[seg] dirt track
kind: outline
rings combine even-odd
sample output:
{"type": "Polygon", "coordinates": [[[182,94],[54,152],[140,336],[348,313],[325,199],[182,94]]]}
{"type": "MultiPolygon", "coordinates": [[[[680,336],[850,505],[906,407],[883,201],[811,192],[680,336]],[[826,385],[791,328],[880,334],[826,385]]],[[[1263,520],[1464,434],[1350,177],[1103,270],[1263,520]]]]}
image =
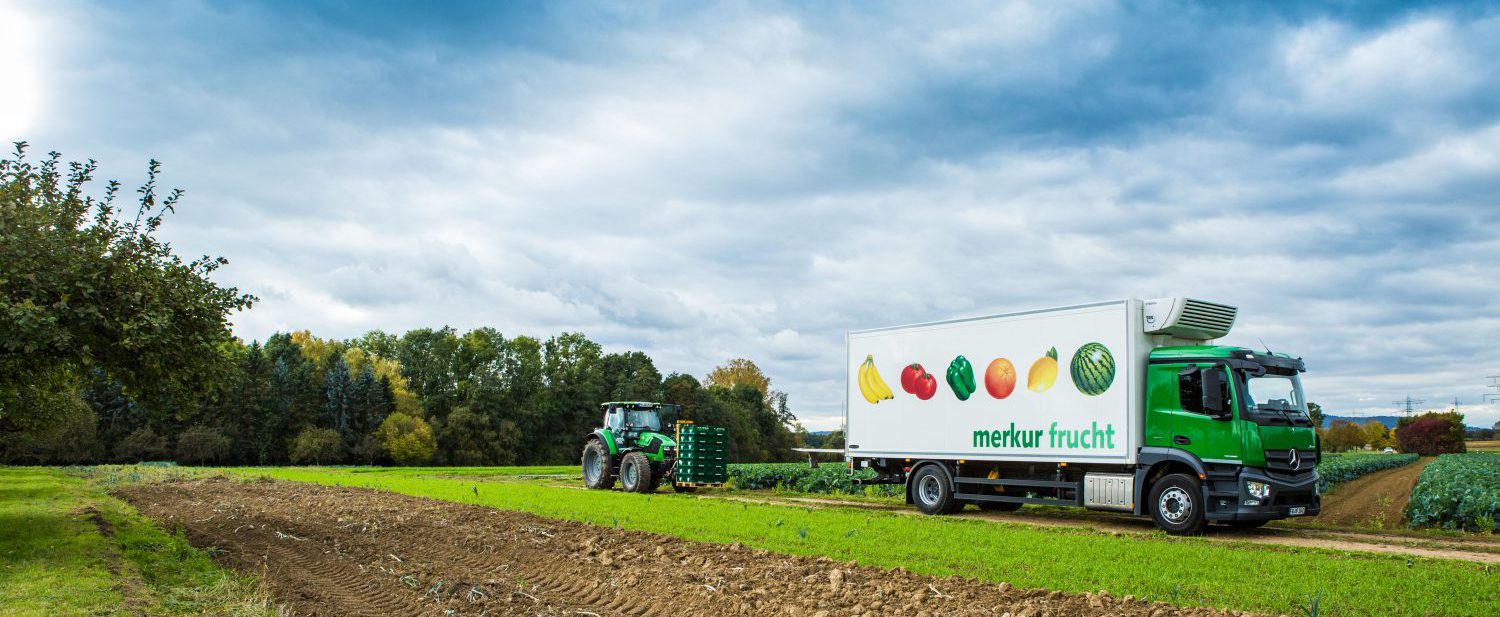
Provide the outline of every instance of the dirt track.
{"type": "Polygon", "coordinates": [[[1322,511],[1317,520],[1322,523],[1350,527],[1389,529],[1401,527],[1404,521],[1404,512],[1412,490],[1422,469],[1435,460],[1435,457],[1424,457],[1416,463],[1367,475],[1337,486],[1336,490],[1325,497],[1322,511]]]}
{"type": "Polygon", "coordinates": [[[281,605],[300,615],[641,615],[667,612],[683,615],[801,615],[811,617],[858,615],[1129,615],[1228,615],[1208,609],[1184,609],[1105,596],[1018,589],[956,577],[938,578],[834,562],[825,558],[797,557],[541,518],[535,516],[365,490],[294,484],[208,479],[124,488],[118,494],[165,527],[183,529],[194,546],[214,548],[222,564],[265,578],[281,605]]]}

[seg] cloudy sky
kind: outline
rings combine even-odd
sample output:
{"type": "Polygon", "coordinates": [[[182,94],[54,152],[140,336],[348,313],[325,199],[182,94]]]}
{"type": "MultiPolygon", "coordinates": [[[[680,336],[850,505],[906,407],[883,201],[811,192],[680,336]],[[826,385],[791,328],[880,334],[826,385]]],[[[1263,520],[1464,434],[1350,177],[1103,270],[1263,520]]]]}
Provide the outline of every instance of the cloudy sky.
{"type": "Polygon", "coordinates": [[[508,335],[580,330],[612,350],[645,349],[665,371],[701,374],[731,356],[757,360],[812,429],[836,427],[842,404],[845,330],[1125,297],[1192,295],[1242,307],[1231,341],[1305,356],[1309,396],[1336,414],[1389,413],[1406,394],[1435,406],[1459,399],[1472,424],[1500,421],[1500,406],[1480,404],[1489,375],[1500,374],[1500,8],[1339,2],[1321,8],[1171,3],[825,3],[458,3],[431,10],[376,2],[55,2],[0,0],[0,138],[101,162],[104,176],[138,183],[148,158],[164,161],[167,181],[189,197],[163,230],[181,252],[229,257],[219,279],[263,298],[233,321],[245,339],[302,327],[333,338],[427,326],[495,326],[508,335]]]}

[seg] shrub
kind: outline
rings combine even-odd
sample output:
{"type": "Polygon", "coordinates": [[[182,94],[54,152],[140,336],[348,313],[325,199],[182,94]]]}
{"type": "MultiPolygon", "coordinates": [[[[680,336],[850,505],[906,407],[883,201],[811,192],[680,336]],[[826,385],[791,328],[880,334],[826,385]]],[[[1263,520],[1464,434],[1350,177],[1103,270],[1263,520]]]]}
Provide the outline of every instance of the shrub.
{"type": "Polygon", "coordinates": [[[303,464],[310,463],[316,465],[337,462],[342,454],[342,442],[337,432],[332,429],[309,427],[301,431],[294,439],[290,449],[289,456],[292,463],[303,464]]]}
{"type": "Polygon", "coordinates": [[[140,428],[131,433],[114,447],[114,457],[121,462],[135,462],[165,458],[168,454],[166,438],[157,434],[149,426],[140,428]]]}
{"type": "Polygon", "coordinates": [[[211,462],[218,462],[228,455],[232,445],[230,440],[219,429],[205,426],[195,426],[184,430],[178,438],[177,449],[177,458],[179,462],[202,465],[211,462]]]}
{"type": "Polygon", "coordinates": [[[1464,454],[1444,454],[1422,471],[1406,508],[1410,527],[1432,527],[1484,531],[1500,531],[1500,453],[1468,453],[1464,454]]]}
{"type": "Polygon", "coordinates": [[[1413,418],[1405,418],[1401,419],[1396,430],[1396,439],[1400,450],[1404,452],[1412,452],[1428,456],[1443,454],[1465,452],[1464,433],[1465,427],[1462,414],[1453,412],[1429,413],[1413,418]]]}
{"type": "Polygon", "coordinates": [[[401,413],[393,413],[384,420],[375,433],[385,450],[397,465],[414,465],[428,462],[436,450],[436,443],[429,425],[420,418],[401,413]]]}

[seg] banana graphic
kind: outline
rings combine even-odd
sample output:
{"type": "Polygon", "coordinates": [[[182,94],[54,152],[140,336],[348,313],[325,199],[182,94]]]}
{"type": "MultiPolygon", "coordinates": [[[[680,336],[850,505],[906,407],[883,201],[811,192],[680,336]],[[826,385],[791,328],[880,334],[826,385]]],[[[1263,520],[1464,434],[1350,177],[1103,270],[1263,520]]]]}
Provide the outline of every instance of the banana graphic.
{"type": "Polygon", "coordinates": [[[894,399],[893,392],[879,375],[874,365],[872,355],[867,355],[866,359],[859,368],[859,383],[862,396],[871,404],[875,404],[882,400],[894,399]]]}
{"type": "Polygon", "coordinates": [[[858,370],[858,383],[861,394],[868,403],[875,404],[881,400],[876,394],[869,382],[869,377],[871,365],[868,361],[861,364],[858,370]]]}

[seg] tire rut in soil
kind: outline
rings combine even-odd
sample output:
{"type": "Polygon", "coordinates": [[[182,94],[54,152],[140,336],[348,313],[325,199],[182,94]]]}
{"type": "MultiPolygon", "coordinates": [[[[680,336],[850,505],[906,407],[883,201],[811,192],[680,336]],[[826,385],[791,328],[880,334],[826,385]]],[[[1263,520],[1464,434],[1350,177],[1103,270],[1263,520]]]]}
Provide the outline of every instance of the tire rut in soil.
{"type": "Polygon", "coordinates": [[[1187,609],[1100,594],[1067,594],[1039,589],[1025,590],[959,577],[939,578],[813,558],[687,541],[663,535],[606,528],[469,505],[435,501],[369,490],[264,481],[200,480],[120,488],[118,494],[167,528],[182,528],[195,546],[218,546],[222,564],[264,578],[280,604],[296,615],[648,615],[789,615],[838,617],[868,615],[1089,615],[1228,615],[1212,609],[1187,609]]]}

